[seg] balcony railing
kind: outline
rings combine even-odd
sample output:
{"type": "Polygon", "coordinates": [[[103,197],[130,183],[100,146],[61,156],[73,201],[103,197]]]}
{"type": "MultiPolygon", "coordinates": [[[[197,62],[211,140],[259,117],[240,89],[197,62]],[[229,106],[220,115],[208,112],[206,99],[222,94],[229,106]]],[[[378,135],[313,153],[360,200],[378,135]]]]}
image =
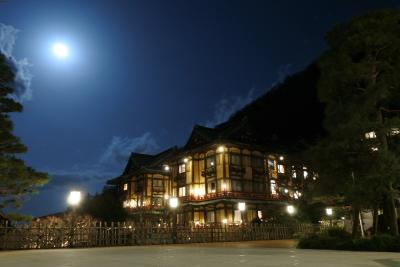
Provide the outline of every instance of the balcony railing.
{"type": "Polygon", "coordinates": [[[239,192],[223,191],[225,192],[212,193],[202,196],[196,196],[192,195],[180,197],[179,198],[182,203],[193,202],[198,202],[211,200],[222,199],[239,199],[260,200],[283,200],[287,199],[286,197],[277,195],[271,195],[256,193],[239,192]]]}

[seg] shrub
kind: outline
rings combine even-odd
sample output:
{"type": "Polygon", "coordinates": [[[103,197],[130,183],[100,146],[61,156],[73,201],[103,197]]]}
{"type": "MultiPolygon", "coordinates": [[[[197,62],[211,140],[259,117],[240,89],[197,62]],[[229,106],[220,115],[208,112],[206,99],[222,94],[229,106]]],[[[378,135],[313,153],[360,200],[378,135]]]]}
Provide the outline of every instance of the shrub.
{"type": "Polygon", "coordinates": [[[351,239],[351,235],[344,231],[340,229],[329,229],[319,234],[313,234],[303,238],[299,239],[298,247],[304,249],[324,249],[343,250],[366,251],[381,251],[400,252],[400,237],[398,237],[387,235],[379,235],[375,236],[370,239],[351,239]]]}

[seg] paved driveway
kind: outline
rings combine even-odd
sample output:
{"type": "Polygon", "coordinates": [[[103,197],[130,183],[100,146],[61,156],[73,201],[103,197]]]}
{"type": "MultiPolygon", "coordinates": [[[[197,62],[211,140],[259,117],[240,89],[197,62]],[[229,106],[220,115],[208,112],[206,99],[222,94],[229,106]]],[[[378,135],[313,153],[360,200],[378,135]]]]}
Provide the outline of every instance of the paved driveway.
{"type": "Polygon", "coordinates": [[[199,244],[181,245],[121,247],[103,248],[77,249],[34,250],[22,251],[6,251],[0,252],[0,267],[9,267],[97,267],[116,266],[114,267],[137,266],[174,267],[187,266],[195,267],[202,266],[212,267],[239,266],[277,266],[281,267],[290,266],[318,267],[322,266],[331,267],[348,266],[367,267],[372,266],[379,267],[389,267],[400,266],[400,253],[380,253],[301,250],[293,249],[293,242],[269,241],[257,241],[253,242],[199,244]]]}

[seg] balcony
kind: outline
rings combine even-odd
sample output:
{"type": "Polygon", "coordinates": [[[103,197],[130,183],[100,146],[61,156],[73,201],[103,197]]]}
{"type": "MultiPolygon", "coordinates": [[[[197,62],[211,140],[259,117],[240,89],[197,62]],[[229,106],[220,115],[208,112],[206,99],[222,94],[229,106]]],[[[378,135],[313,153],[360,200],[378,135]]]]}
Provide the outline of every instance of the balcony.
{"type": "Polygon", "coordinates": [[[191,195],[189,196],[179,197],[181,203],[196,202],[206,201],[220,199],[238,199],[259,200],[274,201],[282,200],[286,200],[287,198],[283,196],[262,194],[263,193],[255,193],[237,192],[223,191],[225,192],[212,193],[202,196],[197,196],[191,195]]]}

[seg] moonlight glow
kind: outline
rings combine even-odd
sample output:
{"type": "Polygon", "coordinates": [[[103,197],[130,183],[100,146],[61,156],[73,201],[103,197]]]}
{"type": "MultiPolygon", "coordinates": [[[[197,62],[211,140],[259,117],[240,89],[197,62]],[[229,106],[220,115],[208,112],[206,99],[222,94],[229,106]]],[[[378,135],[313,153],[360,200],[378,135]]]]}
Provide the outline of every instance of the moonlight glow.
{"type": "Polygon", "coordinates": [[[53,52],[56,57],[60,58],[64,58],[68,57],[69,53],[69,49],[68,48],[65,44],[61,43],[57,43],[53,45],[53,52]]]}

